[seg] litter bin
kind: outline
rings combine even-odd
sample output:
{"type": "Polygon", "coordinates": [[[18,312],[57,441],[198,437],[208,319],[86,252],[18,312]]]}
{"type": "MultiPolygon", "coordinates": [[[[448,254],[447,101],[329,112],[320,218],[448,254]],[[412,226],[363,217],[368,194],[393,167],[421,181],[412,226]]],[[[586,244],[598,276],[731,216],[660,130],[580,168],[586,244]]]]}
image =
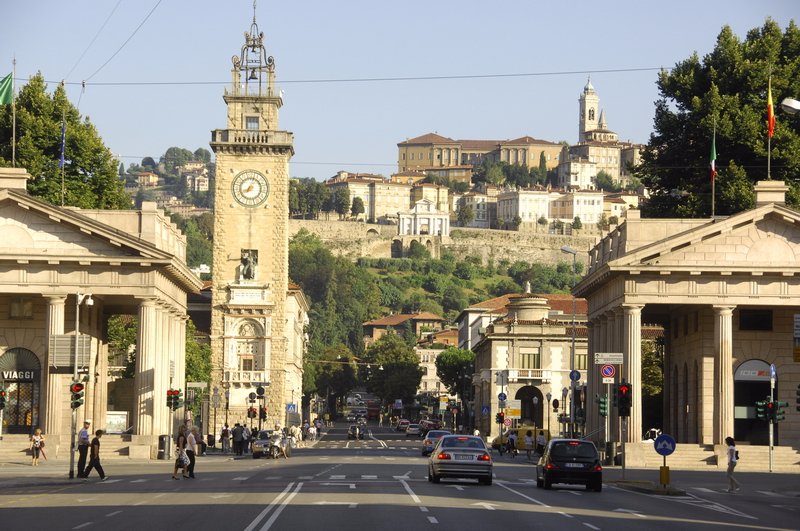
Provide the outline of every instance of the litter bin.
{"type": "Polygon", "coordinates": [[[207,442],[208,446],[214,448],[215,446],[215,435],[213,434],[207,434],[207,442]]]}
{"type": "Polygon", "coordinates": [[[166,460],[171,459],[170,452],[171,444],[170,435],[159,435],[158,455],[158,459],[162,460],[166,460]]]}

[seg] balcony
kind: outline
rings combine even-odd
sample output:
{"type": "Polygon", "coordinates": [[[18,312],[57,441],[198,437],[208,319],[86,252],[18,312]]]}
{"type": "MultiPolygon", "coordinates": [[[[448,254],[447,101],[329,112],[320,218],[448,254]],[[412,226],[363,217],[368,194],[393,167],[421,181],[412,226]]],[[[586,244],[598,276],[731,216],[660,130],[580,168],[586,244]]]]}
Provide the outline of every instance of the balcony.
{"type": "Polygon", "coordinates": [[[232,370],[226,370],[224,373],[224,381],[235,386],[255,386],[260,383],[265,383],[269,381],[267,378],[267,371],[254,371],[232,370]]]}
{"type": "Polygon", "coordinates": [[[239,129],[217,129],[212,131],[212,135],[211,144],[218,147],[247,145],[255,147],[277,146],[291,147],[293,143],[293,134],[286,131],[271,131],[239,129]]]}

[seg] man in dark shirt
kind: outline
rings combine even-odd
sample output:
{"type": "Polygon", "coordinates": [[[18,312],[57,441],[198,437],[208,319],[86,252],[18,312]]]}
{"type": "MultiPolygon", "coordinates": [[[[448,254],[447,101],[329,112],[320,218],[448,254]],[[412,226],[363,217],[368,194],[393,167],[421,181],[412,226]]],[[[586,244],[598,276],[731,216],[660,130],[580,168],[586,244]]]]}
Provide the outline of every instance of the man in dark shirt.
{"type": "Polygon", "coordinates": [[[89,464],[83,475],[84,480],[86,480],[93,468],[97,470],[100,476],[101,481],[105,481],[107,478],[101,465],[100,460],[100,439],[103,434],[103,430],[97,430],[95,433],[95,438],[91,441],[90,448],[90,459],[89,464]]]}
{"type": "Polygon", "coordinates": [[[244,445],[244,428],[238,423],[236,423],[232,432],[234,447],[235,455],[239,456],[243,455],[244,445]]]}

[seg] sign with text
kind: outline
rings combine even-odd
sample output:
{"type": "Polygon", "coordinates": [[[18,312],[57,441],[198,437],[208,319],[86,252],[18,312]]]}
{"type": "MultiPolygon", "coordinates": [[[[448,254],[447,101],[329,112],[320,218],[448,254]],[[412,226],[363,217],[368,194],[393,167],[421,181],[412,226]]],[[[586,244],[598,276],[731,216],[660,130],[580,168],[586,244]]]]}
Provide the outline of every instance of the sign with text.
{"type": "Polygon", "coordinates": [[[521,400],[516,400],[507,400],[506,403],[506,412],[505,410],[506,419],[521,419],[521,400]]]}
{"type": "Polygon", "coordinates": [[[614,352],[610,353],[594,353],[594,361],[596,365],[610,364],[619,365],[623,364],[623,353],[619,352],[614,352]]]}

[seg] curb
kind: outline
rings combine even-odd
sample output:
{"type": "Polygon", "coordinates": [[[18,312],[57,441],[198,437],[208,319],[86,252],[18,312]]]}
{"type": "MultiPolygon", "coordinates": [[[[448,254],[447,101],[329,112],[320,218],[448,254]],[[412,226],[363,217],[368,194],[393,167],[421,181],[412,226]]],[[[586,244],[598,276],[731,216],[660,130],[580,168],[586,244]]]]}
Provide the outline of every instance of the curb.
{"type": "Polygon", "coordinates": [[[622,489],[648,494],[664,495],[669,496],[686,496],[686,491],[670,486],[664,487],[648,481],[618,480],[613,480],[611,481],[605,481],[606,484],[615,486],[622,489]]]}

